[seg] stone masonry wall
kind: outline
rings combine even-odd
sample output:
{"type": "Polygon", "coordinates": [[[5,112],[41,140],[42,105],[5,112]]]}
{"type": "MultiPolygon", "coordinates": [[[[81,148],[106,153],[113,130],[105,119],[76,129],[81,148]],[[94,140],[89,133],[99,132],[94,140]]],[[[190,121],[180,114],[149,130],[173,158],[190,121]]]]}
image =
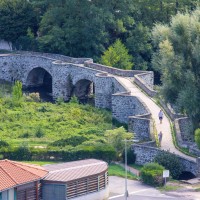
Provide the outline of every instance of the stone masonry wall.
{"type": "Polygon", "coordinates": [[[99,70],[115,75],[119,76],[130,77],[130,78],[134,77],[136,78],[135,81],[145,92],[152,94],[152,96],[156,94],[157,93],[153,90],[154,82],[154,74],[152,71],[148,71],[134,70],[124,70],[112,67],[110,67],[103,65],[95,63],[89,61],[85,61],[84,65],[87,67],[99,70]]]}
{"type": "Polygon", "coordinates": [[[149,73],[143,73],[136,75],[135,76],[134,82],[143,90],[150,96],[152,97],[156,95],[158,93],[154,90],[153,89],[153,81],[154,77],[153,79],[153,73],[151,72],[147,72],[149,73]]]}
{"type": "Polygon", "coordinates": [[[37,52],[21,51],[17,51],[17,53],[18,53],[25,56],[32,56],[41,57],[50,58],[55,60],[59,60],[63,61],[67,63],[82,64],[84,64],[85,61],[93,62],[94,61],[90,58],[75,58],[62,55],[58,54],[47,53],[37,52]]]}
{"type": "MultiPolygon", "coordinates": [[[[153,162],[154,159],[157,154],[163,150],[158,149],[158,148],[141,145],[134,144],[133,146],[132,144],[132,150],[133,148],[135,155],[136,153],[136,164],[143,165],[150,162],[153,162]]],[[[191,161],[182,157],[178,156],[179,159],[182,165],[183,165],[184,171],[188,171],[192,173],[196,176],[198,176],[200,173],[200,160],[198,157],[196,161],[197,162],[191,161]]]]}
{"type": "Polygon", "coordinates": [[[144,140],[150,140],[148,139],[153,138],[153,123],[150,117],[150,113],[149,115],[139,117],[139,116],[134,117],[134,116],[129,117],[129,119],[128,128],[129,132],[133,132],[134,133],[134,137],[138,139],[143,141],[144,140]]]}
{"type": "Polygon", "coordinates": [[[128,93],[119,93],[112,95],[112,108],[113,118],[117,119],[119,121],[124,123],[128,123],[128,120],[129,116],[142,115],[147,113],[147,111],[146,109],[137,97],[133,96],[132,96],[128,93]]]}

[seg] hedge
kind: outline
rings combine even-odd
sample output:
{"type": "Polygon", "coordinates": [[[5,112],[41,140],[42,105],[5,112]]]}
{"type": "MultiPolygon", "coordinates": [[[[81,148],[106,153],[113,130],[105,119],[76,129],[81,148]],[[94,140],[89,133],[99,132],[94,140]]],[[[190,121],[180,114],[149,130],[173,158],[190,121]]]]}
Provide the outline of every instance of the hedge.
{"type": "Polygon", "coordinates": [[[24,148],[20,147],[16,148],[0,149],[0,154],[3,155],[4,160],[5,158],[15,160],[38,160],[42,161],[43,160],[47,161],[51,160],[58,161],[70,161],[93,158],[103,160],[107,162],[110,162],[116,159],[116,152],[114,148],[108,145],[101,145],[99,146],[84,146],[76,148],[72,148],[71,150],[63,149],[44,149],[24,148]]]}

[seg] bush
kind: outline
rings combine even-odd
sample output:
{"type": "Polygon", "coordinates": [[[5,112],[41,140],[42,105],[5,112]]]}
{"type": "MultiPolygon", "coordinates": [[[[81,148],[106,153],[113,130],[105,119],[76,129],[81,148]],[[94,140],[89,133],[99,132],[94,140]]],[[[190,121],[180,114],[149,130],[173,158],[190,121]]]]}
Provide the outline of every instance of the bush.
{"type": "Polygon", "coordinates": [[[199,128],[195,130],[195,141],[199,149],[200,149],[200,128],[199,128]]]}
{"type": "Polygon", "coordinates": [[[87,137],[80,135],[76,135],[69,137],[65,139],[58,140],[50,144],[50,146],[58,146],[63,147],[69,145],[74,146],[74,147],[83,143],[83,142],[88,140],[87,137]]]}
{"type": "Polygon", "coordinates": [[[109,145],[84,146],[82,146],[70,149],[61,149],[60,147],[52,149],[46,149],[34,148],[30,149],[27,145],[22,145],[21,147],[17,148],[11,148],[6,150],[4,149],[0,151],[0,155],[2,154],[4,158],[6,158],[16,160],[44,160],[49,161],[47,160],[62,161],[72,161],[91,158],[100,159],[110,163],[112,161],[116,159],[116,152],[114,148],[109,145]]]}
{"type": "Polygon", "coordinates": [[[154,161],[161,165],[170,171],[170,175],[173,177],[171,178],[178,179],[180,175],[181,174],[183,169],[179,159],[175,154],[172,154],[168,152],[164,151],[161,152],[156,156],[154,161]]]}
{"type": "Polygon", "coordinates": [[[15,148],[7,152],[7,156],[6,157],[10,158],[8,159],[19,160],[31,160],[32,156],[31,150],[30,149],[27,144],[23,143],[22,145],[17,148],[15,148]]]}
{"type": "Polygon", "coordinates": [[[44,137],[45,134],[43,130],[39,125],[37,128],[36,126],[35,135],[38,139],[39,138],[44,137]]]}
{"type": "Polygon", "coordinates": [[[58,105],[62,105],[60,104],[64,103],[64,98],[62,97],[58,97],[56,100],[56,104],[58,105]]]}
{"type": "Polygon", "coordinates": [[[9,145],[6,141],[0,140],[0,148],[4,147],[8,147],[9,145]]]}
{"type": "Polygon", "coordinates": [[[79,102],[78,98],[74,95],[73,95],[70,100],[70,103],[79,103],[79,102]]]}
{"type": "Polygon", "coordinates": [[[164,167],[160,165],[157,163],[149,163],[145,165],[144,165],[141,170],[141,178],[143,182],[149,185],[154,186],[162,186],[163,184],[163,179],[162,175],[163,173],[164,167]]]}
{"type": "Polygon", "coordinates": [[[20,81],[16,81],[12,89],[12,97],[14,101],[19,101],[22,97],[23,96],[22,91],[22,83],[20,81]]]}
{"type": "MultiPolygon", "coordinates": [[[[131,147],[127,149],[127,164],[134,164],[136,159],[136,155],[135,155],[133,150],[131,150],[131,147]]],[[[125,151],[123,151],[123,156],[122,154],[123,158],[123,162],[125,163],[125,151]]]]}

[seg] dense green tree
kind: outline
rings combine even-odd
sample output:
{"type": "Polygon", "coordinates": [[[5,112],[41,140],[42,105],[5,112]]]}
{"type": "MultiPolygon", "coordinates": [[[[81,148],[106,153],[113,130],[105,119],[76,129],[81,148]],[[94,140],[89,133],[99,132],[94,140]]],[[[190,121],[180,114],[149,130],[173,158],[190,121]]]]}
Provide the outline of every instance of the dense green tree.
{"type": "Polygon", "coordinates": [[[31,4],[26,0],[0,0],[0,38],[9,41],[14,42],[21,36],[23,36],[27,34],[27,30],[29,27],[34,31],[32,32],[36,32],[36,26],[37,22],[36,20],[34,11],[31,4]]]}
{"type": "Polygon", "coordinates": [[[152,53],[151,37],[150,31],[148,27],[144,26],[140,23],[136,25],[136,26],[129,34],[128,38],[126,40],[126,45],[128,49],[130,54],[133,55],[133,59],[134,65],[133,69],[146,70],[150,68],[150,61],[152,53]]]}
{"type": "Polygon", "coordinates": [[[133,64],[132,60],[132,56],[128,54],[128,51],[124,44],[119,40],[117,40],[114,44],[109,47],[107,51],[105,51],[101,58],[101,63],[105,65],[114,67],[122,69],[127,69],[127,70],[132,68],[133,64]]]}
{"type": "Polygon", "coordinates": [[[162,84],[163,82],[162,93],[166,100],[177,105],[181,111],[186,113],[193,118],[195,123],[198,123],[200,116],[200,109],[199,105],[200,99],[200,42],[199,36],[200,32],[200,10],[198,9],[190,13],[186,12],[185,14],[179,13],[171,19],[170,25],[157,24],[152,31],[153,39],[156,48],[159,50],[154,54],[152,63],[155,69],[159,71],[162,75],[162,84]]]}
{"type": "Polygon", "coordinates": [[[177,179],[178,179],[181,174],[183,170],[183,168],[179,158],[174,154],[168,153],[170,152],[163,151],[161,152],[159,152],[156,156],[154,160],[154,162],[155,162],[161,165],[166,169],[170,171],[170,176],[172,176],[172,178],[177,179]]]}
{"type": "Polygon", "coordinates": [[[170,21],[171,17],[172,16],[178,13],[178,11],[184,11],[188,10],[190,11],[194,9],[199,1],[200,0],[134,0],[134,7],[132,15],[137,22],[141,22],[145,25],[151,27],[155,24],[153,23],[163,22],[167,23],[170,21]]]}
{"type": "Polygon", "coordinates": [[[101,54],[105,50],[104,46],[107,41],[107,36],[104,23],[105,17],[103,10],[96,7],[94,5],[91,1],[83,0],[70,0],[66,2],[64,7],[58,7],[50,9],[44,16],[42,19],[40,27],[40,49],[43,50],[53,52],[61,52],[71,56],[78,57],[93,57],[101,54]]]}

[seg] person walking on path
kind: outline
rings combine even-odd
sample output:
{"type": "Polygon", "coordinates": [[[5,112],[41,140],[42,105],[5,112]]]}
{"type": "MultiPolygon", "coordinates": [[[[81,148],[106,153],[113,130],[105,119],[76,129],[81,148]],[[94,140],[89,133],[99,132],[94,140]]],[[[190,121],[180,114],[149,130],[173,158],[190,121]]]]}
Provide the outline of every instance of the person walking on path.
{"type": "Polygon", "coordinates": [[[161,130],[158,135],[159,144],[161,145],[162,137],[163,135],[161,130]]]}
{"type": "Polygon", "coordinates": [[[162,124],[163,116],[163,112],[164,111],[160,110],[158,115],[160,122],[160,124],[162,124]]]}

